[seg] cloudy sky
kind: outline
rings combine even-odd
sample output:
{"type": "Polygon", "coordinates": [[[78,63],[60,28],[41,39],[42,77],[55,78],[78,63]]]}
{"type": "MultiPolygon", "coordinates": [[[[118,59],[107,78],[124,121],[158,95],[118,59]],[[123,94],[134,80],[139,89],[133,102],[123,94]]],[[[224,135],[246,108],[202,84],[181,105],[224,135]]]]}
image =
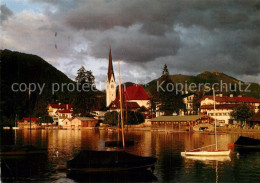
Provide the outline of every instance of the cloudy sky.
{"type": "MultiPolygon", "coordinates": [[[[77,70],[82,65],[88,70],[92,70],[96,78],[96,82],[105,82],[107,71],[109,46],[111,46],[114,62],[119,58],[122,62],[122,76],[124,82],[128,81],[144,83],[160,76],[164,64],[168,65],[170,74],[197,74],[206,70],[210,71],[217,70],[246,81],[260,82],[260,0],[255,0],[0,0],[1,4],[0,25],[1,49],[7,49],[39,55],[74,80],[77,70]]],[[[113,62],[116,76],[117,74],[117,63],[113,62]]]]}

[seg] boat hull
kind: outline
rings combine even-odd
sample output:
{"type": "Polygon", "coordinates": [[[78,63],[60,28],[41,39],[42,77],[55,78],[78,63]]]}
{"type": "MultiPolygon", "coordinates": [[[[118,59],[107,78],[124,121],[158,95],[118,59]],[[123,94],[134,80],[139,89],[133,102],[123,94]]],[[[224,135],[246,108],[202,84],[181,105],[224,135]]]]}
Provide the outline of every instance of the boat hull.
{"type": "Polygon", "coordinates": [[[220,150],[216,151],[191,151],[181,152],[181,155],[184,156],[184,155],[187,156],[228,156],[230,153],[230,149],[229,151],[225,151],[220,150]]]}
{"type": "Polygon", "coordinates": [[[67,162],[68,168],[70,170],[75,171],[79,171],[92,173],[97,172],[97,173],[106,172],[114,172],[131,171],[151,168],[152,169],[157,159],[152,157],[145,157],[139,156],[124,152],[125,151],[95,151],[83,150],[73,159],[67,162]]]}

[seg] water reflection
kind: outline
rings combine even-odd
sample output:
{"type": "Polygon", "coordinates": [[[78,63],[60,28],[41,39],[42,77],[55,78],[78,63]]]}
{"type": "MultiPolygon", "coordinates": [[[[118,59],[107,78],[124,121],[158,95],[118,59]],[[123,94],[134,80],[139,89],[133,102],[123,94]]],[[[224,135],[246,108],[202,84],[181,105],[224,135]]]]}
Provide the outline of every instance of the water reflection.
{"type": "MultiPolygon", "coordinates": [[[[141,131],[128,131],[126,134],[126,140],[135,140],[135,145],[127,147],[126,151],[133,154],[144,156],[153,156],[158,158],[153,175],[160,181],[179,182],[216,182],[216,162],[218,162],[217,166],[218,170],[218,182],[237,182],[245,180],[250,181],[258,181],[260,174],[260,163],[259,152],[245,153],[241,153],[237,158],[237,152],[232,152],[229,160],[205,160],[185,158],[180,156],[180,152],[212,144],[215,142],[214,135],[194,133],[172,133],[141,131]]],[[[60,172],[57,168],[65,165],[66,161],[72,159],[81,149],[98,150],[108,150],[104,144],[105,141],[114,140],[118,140],[118,132],[109,133],[104,130],[89,130],[31,130],[31,134],[29,130],[9,130],[1,132],[1,144],[31,144],[43,148],[48,148],[48,153],[44,156],[34,156],[18,157],[15,159],[8,159],[1,157],[2,178],[9,178],[13,176],[18,180],[22,180],[29,179],[51,181],[55,180],[63,182],[65,181],[69,182],[80,181],[76,178],[82,179],[81,175],[73,176],[75,174],[60,172]],[[11,173],[6,165],[10,166],[12,170],[11,173]]],[[[223,134],[218,136],[218,145],[219,149],[227,149],[227,144],[235,142],[240,134],[223,134]]],[[[131,179],[134,176],[124,175],[125,176],[110,178],[115,181],[131,179]]],[[[260,134],[247,133],[242,135],[260,139],[260,134]]],[[[103,179],[98,176],[88,176],[90,180],[103,179]]],[[[149,175],[146,181],[156,181],[148,179],[149,175]]]]}

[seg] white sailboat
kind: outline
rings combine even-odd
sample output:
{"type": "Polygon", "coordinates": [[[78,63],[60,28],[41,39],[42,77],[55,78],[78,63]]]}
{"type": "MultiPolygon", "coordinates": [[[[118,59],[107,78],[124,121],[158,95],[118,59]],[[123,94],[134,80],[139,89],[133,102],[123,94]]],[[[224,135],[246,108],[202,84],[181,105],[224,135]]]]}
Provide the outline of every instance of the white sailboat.
{"type": "MultiPolygon", "coordinates": [[[[184,156],[229,156],[230,152],[230,150],[218,150],[217,140],[217,136],[216,121],[216,117],[215,120],[215,144],[199,148],[183,152],[181,152],[181,155],[184,156]],[[215,150],[201,150],[203,149],[211,146],[215,146],[215,150]]],[[[214,88],[212,88],[213,92],[214,104],[214,114],[216,110],[215,101],[215,92],[214,88]]]]}

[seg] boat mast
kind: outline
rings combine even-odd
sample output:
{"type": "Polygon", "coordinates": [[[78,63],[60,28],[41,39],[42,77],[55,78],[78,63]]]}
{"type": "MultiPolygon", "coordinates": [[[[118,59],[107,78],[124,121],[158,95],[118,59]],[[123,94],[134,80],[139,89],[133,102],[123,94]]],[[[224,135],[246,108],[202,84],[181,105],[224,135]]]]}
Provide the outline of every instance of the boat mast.
{"type": "Polygon", "coordinates": [[[217,143],[217,136],[216,123],[216,110],[215,97],[215,92],[214,88],[212,88],[213,92],[214,108],[214,112],[215,120],[215,138],[216,150],[218,150],[217,143]]]}
{"type": "Polygon", "coordinates": [[[123,116],[122,101],[121,86],[121,82],[120,67],[120,60],[118,60],[118,65],[119,79],[119,87],[120,101],[120,106],[121,120],[121,124],[122,136],[122,140],[123,148],[125,151],[125,147],[124,134],[124,129],[123,116]]]}

